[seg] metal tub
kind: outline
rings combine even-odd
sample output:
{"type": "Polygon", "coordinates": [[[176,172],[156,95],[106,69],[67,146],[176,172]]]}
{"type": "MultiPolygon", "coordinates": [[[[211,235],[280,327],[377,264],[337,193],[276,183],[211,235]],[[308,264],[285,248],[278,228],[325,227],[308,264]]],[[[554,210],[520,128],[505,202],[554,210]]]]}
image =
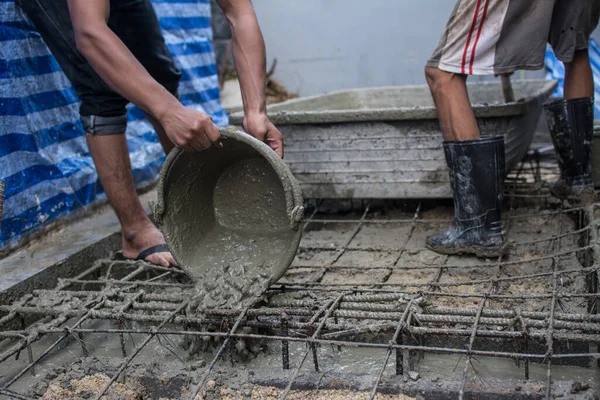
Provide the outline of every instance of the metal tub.
{"type": "MultiPolygon", "coordinates": [[[[323,95],[296,99],[270,106],[268,110],[272,120],[285,136],[285,160],[300,184],[305,198],[450,198],[451,194],[442,147],[442,138],[436,112],[428,87],[423,85],[345,90],[323,95]]],[[[482,135],[501,135],[505,136],[507,168],[511,168],[525,155],[532,140],[544,102],[556,86],[556,81],[538,80],[517,80],[512,83],[517,102],[504,103],[500,82],[491,82],[468,84],[469,93],[482,135]]],[[[231,115],[231,123],[241,125],[243,113],[231,115]]]]}

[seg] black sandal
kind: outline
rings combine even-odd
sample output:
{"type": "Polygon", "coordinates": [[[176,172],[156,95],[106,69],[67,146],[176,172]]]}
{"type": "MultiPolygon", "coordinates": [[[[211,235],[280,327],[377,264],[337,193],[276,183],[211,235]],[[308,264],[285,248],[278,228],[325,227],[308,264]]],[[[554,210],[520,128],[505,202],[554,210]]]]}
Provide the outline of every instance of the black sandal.
{"type": "MultiPolygon", "coordinates": [[[[115,254],[114,259],[120,261],[144,261],[151,264],[161,266],[163,265],[156,264],[146,260],[146,257],[156,253],[165,252],[169,252],[168,245],[165,243],[159,244],[148,248],[140,252],[136,258],[130,258],[123,255],[122,251],[115,254]]],[[[175,268],[175,265],[170,265],[169,268],[175,268]]]]}

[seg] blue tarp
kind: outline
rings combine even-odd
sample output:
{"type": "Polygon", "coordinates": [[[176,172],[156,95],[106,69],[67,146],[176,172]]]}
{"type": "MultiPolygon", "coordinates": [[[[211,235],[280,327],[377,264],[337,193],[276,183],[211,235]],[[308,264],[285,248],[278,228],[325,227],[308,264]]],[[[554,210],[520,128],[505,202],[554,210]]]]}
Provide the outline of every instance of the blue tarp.
{"type": "MultiPolygon", "coordinates": [[[[99,182],[85,140],[78,114],[79,100],[68,80],[33,26],[21,10],[15,7],[14,0],[0,0],[0,179],[6,182],[4,207],[0,235],[0,248],[53,220],[86,206],[105,197],[99,182]]],[[[182,72],[179,90],[182,103],[210,114],[217,125],[224,126],[228,124],[228,117],[220,102],[217,72],[213,50],[210,20],[210,0],[155,0],[154,5],[168,46],[182,72]]],[[[132,105],[129,109],[128,141],[135,181],[138,186],[149,183],[157,177],[164,155],[150,124],[145,120],[142,111],[132,105]]]]}
{"type": "MultiPolygon", "coordinates": [[[[562,97],[564,92],[564,78],[565,72],[563,63],[558,60],[555,56],[552,48],[548,45],[546,50],[545,65],[547,70],[546,79],[554,79],[558,81],[558,86],[552,96],[557,97],[562,97]]],[[[589,48],[589,57],[592,68],[595,90],[595,118],[600,120],[600,47],[596,41],[591,37],[589,48]]]]}

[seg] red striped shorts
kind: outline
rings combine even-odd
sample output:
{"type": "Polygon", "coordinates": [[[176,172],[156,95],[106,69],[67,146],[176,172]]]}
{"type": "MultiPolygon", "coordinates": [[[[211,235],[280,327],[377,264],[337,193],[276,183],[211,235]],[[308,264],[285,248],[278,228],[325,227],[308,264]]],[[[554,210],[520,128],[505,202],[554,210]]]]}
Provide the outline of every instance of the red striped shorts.
{"type": "Polygon", "coordinates": [[[459,0],[449,19],[438,45],[426,65],[435,67],[445,71],[462,74],[487,75],[509,73],[519,69],[535,70],[543,68],[546,43],[550,43],[558,59],[564,62],[572,61],[574,52],[588,47],[589,37],[597,25],[600,14],[600,0],[459,0]]]}

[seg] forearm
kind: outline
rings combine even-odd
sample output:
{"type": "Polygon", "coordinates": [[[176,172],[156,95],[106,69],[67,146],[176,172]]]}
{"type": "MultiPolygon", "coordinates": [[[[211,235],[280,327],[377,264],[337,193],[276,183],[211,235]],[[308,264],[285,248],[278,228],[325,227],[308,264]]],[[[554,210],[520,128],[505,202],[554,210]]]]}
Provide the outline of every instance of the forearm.
{"type": "Polygon", "coordinates": [[[148,113],[160,119],[162,114],[166,113],[170,105],[178,103],[176,98],[154,79],[150,75],[118,37],[104,24],[98,24],[94,26],[89,26],[75,31],[77,45],[79,50],[102,79],[118,93],[148,113]]]}
{"type": "Polygon", "coordinates": [[[224,12],[232,30],[234,61],[240,84],[244,109],[243,127],[247,133],[269,145],[279,156],[283,158],[283,137],[281,133],[269,119],[266,113],[265,91],[266,59],[264,42],[252,4],[250,0],[216,0],[224,12]]]}
{"type": "Polygon", "coordinates": [[[231,27],[232,34],[234,63],[240,84],[245,115],[254,114],[266,114],[265,89],[266,61],[264,40],[258,24],[254,11],[251,7],[242,7],[233,11],[226,10],[226,15],[231,27]]]}

